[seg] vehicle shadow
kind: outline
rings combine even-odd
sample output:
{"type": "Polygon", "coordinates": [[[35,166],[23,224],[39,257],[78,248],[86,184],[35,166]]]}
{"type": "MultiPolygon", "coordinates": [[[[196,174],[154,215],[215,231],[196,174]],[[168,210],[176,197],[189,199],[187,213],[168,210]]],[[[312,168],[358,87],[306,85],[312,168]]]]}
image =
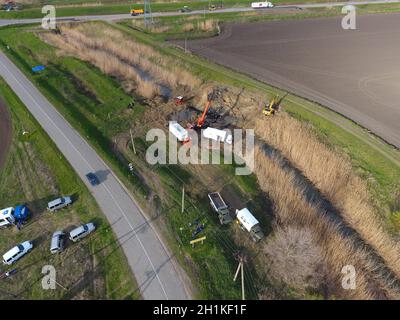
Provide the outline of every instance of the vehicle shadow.
{"type": "Polygon", "coordinates": [[[109,174],[111,173],[110,170],[101,170],[94,172],[94,173],[98,179],[100,183],[104,182],[106,181],[109,174]]]}

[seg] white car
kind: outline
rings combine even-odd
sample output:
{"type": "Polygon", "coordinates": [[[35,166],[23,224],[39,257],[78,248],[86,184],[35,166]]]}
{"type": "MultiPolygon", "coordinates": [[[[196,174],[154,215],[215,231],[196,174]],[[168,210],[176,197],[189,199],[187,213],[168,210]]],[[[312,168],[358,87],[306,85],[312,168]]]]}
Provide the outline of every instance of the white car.
{"type": "Polygon", "coordinates": [[[71,203],[72,205],[72,198],[70,197],[63,197],[56,199],[48,203],[48,207],[47,208],[50,212],[54,212],[70,205],[71,203]]]}
{"type": "Polygon", "coordinates": [[[82,225],[72,230],[69,235],[69,239],[74,242],[76,242],[80,240],[85,237],[91,233],[95,230],[95,225],[91,222],[84,225],[82,225]]]}
{"type": "Polygon", "coordinates": [[[11,265],[12,264],[18,260],[23,256],[29,252],[33,247],[33,245],[31,241],[26,241],[22,243],[9,250],[8,252],[3,255],[3,263],[7,265],[11,265]]]}

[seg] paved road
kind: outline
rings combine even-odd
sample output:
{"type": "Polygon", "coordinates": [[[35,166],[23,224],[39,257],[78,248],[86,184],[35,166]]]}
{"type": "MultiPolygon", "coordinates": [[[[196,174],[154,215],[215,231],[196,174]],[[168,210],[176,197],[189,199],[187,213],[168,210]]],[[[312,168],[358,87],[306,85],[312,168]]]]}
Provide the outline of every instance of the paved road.
{"type": "Polygon", "coordinates": [[[121,183],[97,154],[66,121],[50,103],[8,58],[0,51],[0,74],[10,86],[48,134],[90,190],[104,213],[118,238],[132,270],[139,285],[142,296],[146,299],[187,299],[191,298],[190,294],[186,291],[184,282],[181,277],[182,273],[171,259],[171,255],[167,251],[150,222],[145,217],[135,202],[126,191],[121,183]],[[95,172],[103,183],[93,188],[87,181],[85,175],[89,172],[95,172]]]}
{"type": "MultiPolygon", "coordinates": [[[[375,4],[396,3],[400,2],[400,0],[370,0],[368,1],[352,1],[338,2],[316,3],[281,5],[276,6],[275,9],[300,8],[298,9],[333,7],[341,7],[345,5],[354,5],[375,4]]],[[[93,20],[111,21],[127,19],[139,19],[143,17],[137,16],[133,17],[128,14],[114,14],[112,15],[93,15],[69,17],[61,17],[56,20],[60,22],[79,21],[95,21],[93,20]]],[[[214,11],[204,10],[195,10],[188,13],[174,12],[154,12],[152,17],[162,17],[183,15],[204,14],[224,13],[235,12],[245,12],[259,10],[259,9],[254,9],[250,7],[241,7],[237,8],[231,8],[219,9],[214,11]]],[[[34,19],[0,19],[0,27],[2,26],[14,24],[19,24],[40,23],[41,19],[38,18],[34,19]]],[[[260,9],[263,10],[269,10],[267,9],[260,9]]]]}

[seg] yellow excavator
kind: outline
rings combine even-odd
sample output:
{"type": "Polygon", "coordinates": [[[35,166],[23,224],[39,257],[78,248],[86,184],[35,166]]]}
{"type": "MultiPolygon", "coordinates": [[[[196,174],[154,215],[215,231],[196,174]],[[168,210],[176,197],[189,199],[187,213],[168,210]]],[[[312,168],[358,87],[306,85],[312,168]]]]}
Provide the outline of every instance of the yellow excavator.
{"type": "Polygon", "coordinates": [[[278,109],[281,101],[283,100],[278,98],[280,97],[277,94],[270,102],[267,106],[267,103],[264,107],[262,111],[263,114],[267,116],[271,116],[275,114],[275,113],[278,109]]]}

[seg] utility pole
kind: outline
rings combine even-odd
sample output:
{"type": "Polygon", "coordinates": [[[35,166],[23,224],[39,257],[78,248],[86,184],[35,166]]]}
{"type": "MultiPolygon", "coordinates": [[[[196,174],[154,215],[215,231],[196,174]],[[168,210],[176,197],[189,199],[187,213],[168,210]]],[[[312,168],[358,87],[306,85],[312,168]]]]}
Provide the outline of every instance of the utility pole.
{"type": "Polygon", "coordinates": [[[185,190],[184,186],[183,185],[182,194],[182,204],[181,213],[184,213],[184,204],[185,190]]]}
{"type": "Polygon", "coordinates": [[[187,37],[185,37],[184,48],[184,52],[187,53],[187,37]]]}
{"type": "Polygon", "coordinates": [[[245,258],[243,254],[239,253],[237,256],[237,260],[239,260],[239,264],[234,277],[233,281],[235,282],[239,273],[240,270],[241,272],[241,286],[242,296],[242,300],[245,300],[245,296],[244,277],[244,268],[245,258]]]}
{"type": "Polygon", "coordinates": [[[151,9],[150,0],[144,0],[144,24],[146,28],[149,27],[150,24],[153,24],[153,18],[151,9]]]}
{"type": "Polygon", "coordinates": [[[135,156],[136,155],[136,151],[133,137],[132,130],[131,128],[130,130],[130,134],[132,146],[135,156]]]}

